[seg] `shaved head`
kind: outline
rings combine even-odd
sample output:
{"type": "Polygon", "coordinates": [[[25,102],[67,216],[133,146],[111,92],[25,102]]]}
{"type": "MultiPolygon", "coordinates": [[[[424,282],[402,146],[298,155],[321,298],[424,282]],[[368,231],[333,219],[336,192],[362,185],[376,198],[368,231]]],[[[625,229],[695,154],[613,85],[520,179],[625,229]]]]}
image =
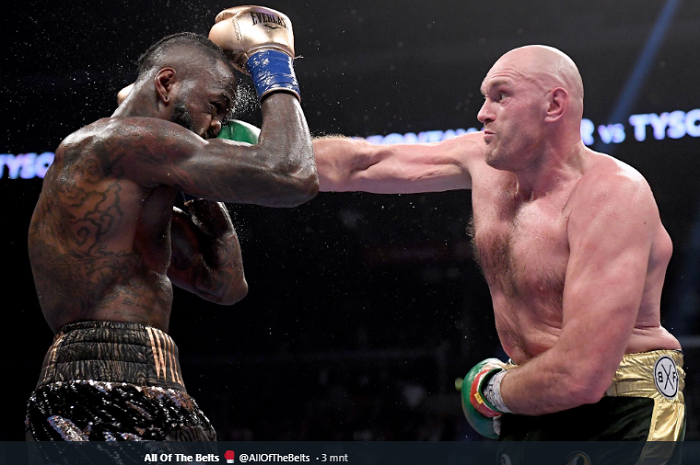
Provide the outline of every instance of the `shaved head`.
{"type": "Polygon", "coordinates": [[[580,126],[583,115],[583,85],[579,71],[573,60],[559,50],[547,46],[531,45],[510,50],[499,58],[490,69],[483,81],[481,91],[484,96],[484,103],[476,118],[484,124],[485,138],[487,142],[486,161],[491,167],[512,171],[521,171],[539,166],[540,162],[558,150],[564,151],[581,142],[580,126]]]}
{"type": "Polygon", "coordinates": [[[547,92],[559,86],[566,90],[571,100],[572,111],[577,117],[581,117],[583,112],[583,97],[584,93],[582,79],[576,65],[570,57],[561,51],[553,47],[538,45],[530,45],[514,49],[501,56],[493,66],[487,76],[500,72],[506,68],[521,78],[532,82],[547,92]]]}

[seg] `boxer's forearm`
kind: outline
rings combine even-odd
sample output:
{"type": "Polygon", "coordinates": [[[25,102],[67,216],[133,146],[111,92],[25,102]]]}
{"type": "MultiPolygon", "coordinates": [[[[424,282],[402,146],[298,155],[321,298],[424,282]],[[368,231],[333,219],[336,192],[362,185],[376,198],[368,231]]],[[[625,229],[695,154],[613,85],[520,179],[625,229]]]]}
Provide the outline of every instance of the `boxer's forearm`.
{"type": "Polygon", "coordinates": [[[371,144],[365,140],[339,137],[328,137],[318,138],[313,141],[320,187],[320,191],[357,191],[381,194],[404,194],[442,191],[471,188],[471,179],[468,167],[470,160],[477,160],[482,154],[483,138],[478,135],[468,134],[460,137],[438,143],[418,144],[395,144],[383,145],[371,144]]]}
{"type": "Polygon", "coordinates": [[[417,157],[423,158],[424,147],[409,145],[374,145],[362,139],[332,136],[313,140],[320,191],[331,192],[346,192],[350,191],[383,194],[397,194],[423,191],[420,180],[426,172],[436,168],[417,157]]]}
{"type": "Polygon", "coordinates": [[[370,159],[369,144],[363,141],[340,136],[331,136],[313,139],[313,145],[319,182],[320,191],[329,192],[333,191],[338,192],[359,190],[357,185],[353,182],[353,178],[356,173],[368,169],[371,164],[370,159]]]}
{"type": "Polygon", "coordinates": [[[239,300],[238,295],[247,293],[247,285],[245,280],[240,243],[226,206],[220,202],[213,202],[200,199],[188,202],[193,221],[205,235],[207,239],[201,244],[203,257],[211,277],[211,282],[213,286],[217,287],[215,283],[219,282],[229,294],[236,294],[230,296],[225,300],[239,300]]]}
{"type": "Polygon", "coordinates": [[[586,373],[578,363],[576,357],[560,357],[550,350],[521,366],[510,369],[502,380],[500,387],[502,398],[508,408],[515,414],[536,416],[553,413],[596,402],[604,395],[607,386],[612,377],[598,373],[586,373]]]}
{"type": "Polygon", "coordinates": [[[232,230],[231,232],[219,238],[211,244],[211,255],[207,258],[208,274],[210,279],[205,282],[200,283],[200,289],[209,289],[214,299],[209,299],[216,302],[230,305],[243,299],[248,294],[248,285],[245,278],[240,245],[236,232],[232,230]]]}
{"type": "Polygon", "coordinates": [[[168,274],[173,283],[210,301],[223,304],[232,304],[239,301],[247,295],[248,288],[244,273],[240,244],[226,207],[223,203],[199,199],[186,202],[190,215],[186,215],[182,212],[174,214],[171,237],[172,245],[172,259],[168,274]]]}

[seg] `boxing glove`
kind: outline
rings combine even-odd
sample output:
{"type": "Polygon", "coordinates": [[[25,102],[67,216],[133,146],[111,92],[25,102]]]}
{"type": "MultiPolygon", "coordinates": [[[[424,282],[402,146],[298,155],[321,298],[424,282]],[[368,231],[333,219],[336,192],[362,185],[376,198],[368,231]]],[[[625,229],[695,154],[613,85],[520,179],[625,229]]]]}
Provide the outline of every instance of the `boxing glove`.
{"type": "Polygon", "coordinates": [[[484,360],[476,365],[468,372],[463,381],[461,388],[461,401],[463,413],[469,423],[476,432],[485,437],[491,439],[498,439],[500,432],[500,416],[503,414],[487,401],[483,391],[489,380],[492,376],[504,369],[504,363],[495,358],[490,358],[484,360]]]}
{"type": "Polygon", "coordinates": [[[259,6],[240,6],[223,10],[216,16],[214,25],[209,31],[209,39],[221,47],[238,70],[251,76],[260,100],[270,92],[281,91],[290,92],[300,99],[299,88],[293,68],[294,50],[294,41],[292,25],[288,17],[278,11],[259,6]]]}
{"type": "MultiPolygon", "coordinates": [[[[257,144],[260,131],[260,129],[253,125],[243,121],[237,120],[232,120],[228,125],[223,126],[217,138],[241,142],[246,142],[253,145],[257,144]]],[[[187,202],[196,198],[183,192],[182,194],[184,202],[187,202]]]]}
{"type": "Polygon", "coordinates": [[[135,83],[131,83],[125,87],[120,90],[117,95],[117,102],[118,106],[124,101],[131,91],[135,83]]]}
{"type": "Polygon", "coordinates": [[[249,143],[254,145],[257,144],[260,131],[260,129],[255,126],[245,122],[237,120],[233,120],[231,123],[223,127],[217,137],[223,139],[249,143]]]}

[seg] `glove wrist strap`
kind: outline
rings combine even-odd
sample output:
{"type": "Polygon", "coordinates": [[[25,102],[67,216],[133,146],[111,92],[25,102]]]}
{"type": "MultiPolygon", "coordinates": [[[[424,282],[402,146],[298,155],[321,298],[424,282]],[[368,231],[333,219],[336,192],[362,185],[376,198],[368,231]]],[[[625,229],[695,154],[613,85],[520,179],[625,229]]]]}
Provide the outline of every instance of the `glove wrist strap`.
{"type": "Polygon", "coordinates": [[[503,400],[501,393],[501,383],[508,371],[502,370],[491,377],[488,381],[483,391],[484,396],[490,406],[495,407],[495,410],[501,413],[512,413],[512,411],[508,408],[503,400]]]}
{"type": "Polygon", "coordinates": [[[253,54],[247,61],[246,65],[251,75],[259,99],[262,100],[267,94],[277,91],[284,91],[292,93],[300,100],[299,84],[296,78],[293,66],[293,59],[287,54],[281,51],[268,49],[253,54]]]}

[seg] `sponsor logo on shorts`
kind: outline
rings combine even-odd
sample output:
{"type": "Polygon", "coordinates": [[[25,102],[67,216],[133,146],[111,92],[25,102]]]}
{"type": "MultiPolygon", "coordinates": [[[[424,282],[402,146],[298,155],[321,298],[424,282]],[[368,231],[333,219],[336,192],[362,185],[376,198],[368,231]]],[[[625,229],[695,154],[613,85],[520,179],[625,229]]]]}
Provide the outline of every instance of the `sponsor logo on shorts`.
{"type": "Polygon", "coordinates": [[[678,393],[679,385],[679,377],[676,365],[672,358],[666,355],[661,355],[655,363],[653,371],[654,381],[657,389],[661,395],[668,399],[675,399],[678,393]]]}

